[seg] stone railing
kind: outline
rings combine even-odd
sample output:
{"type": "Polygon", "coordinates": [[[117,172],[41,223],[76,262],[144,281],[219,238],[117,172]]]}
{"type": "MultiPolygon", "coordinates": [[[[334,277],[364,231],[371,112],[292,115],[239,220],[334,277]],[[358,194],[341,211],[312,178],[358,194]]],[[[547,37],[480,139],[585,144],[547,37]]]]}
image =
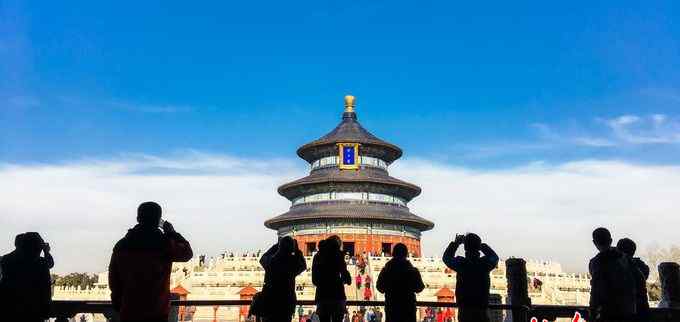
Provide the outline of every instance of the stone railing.
{"type": "MultiPolygon", "coordinates": [[[[573,318],[577,312],[583,319],[588,320],[590,315],[589,308],[584,306],[532,305],[528,292],[528,285],[526,267],[526,262],[522,259],[514,258],[506,261],[507,297],[509,304],[500,304],[500,296],[492,295],[489,306],[491,321],[496,322],[503,321],[503,315],[507,316],[506,321],[511,320],[517,322],[528,322],[535,317],[539,321],[545,320],[553,321],[557,318],[573,318]]],[[[663,263],[658,266],[662,289],[662,300],[659,308],[652,308],[650,322],[680,322],[680,266],[676,263],[663,263]]],[[[64,322],[80,313],[99,313],[105,315],[109,321],[117,321],[110,302],[106,301],[54,301],[51,314],[59,322],[64,322]]],[[[237,306],[245,308],[250,304],[250,300],[191,300],[187,301],[172,301],[171,304],[175,307],[198,307],[211,306],[216,310],[221,306],[237,306]]],[[[415,304],[420,307],[447,308],[458,308],[458,303],[420,301],[415,304]]],[[[384,301],[347,301],[347,306],[360,306],[371,307],[384,306],[384,301]]],[[[303,300],[297,301],[297,305],[314,306],[314,301],[303,300]]]]}
{"type": "MultiPolygon", "coordinates": [[[[88,313],[103,314],[109,322],[119,322],[116,312],[114,312],[110,302],[106,301],[54,301],[51,313],[51,318],[56,318],[56,322],[67,322],[77,314],[82,313],[88,313]]],[[[246,307],[250,305],[250,300],[196,300],[178,301],[171,301],[172,307],[227,307],[231,306],[246,307]]],[[[488,307],[492,322],[502,322],[503,311],[520,312],[519,316],[528,320],[530,312],[528,307],[499,304],[491,302],[488,307]]],[[[384,307],[385,301],[369,301],[347,300],[347,307],[384,307]]],[[[457,308],[458,304],[447,302],[419,302],[415,305],[419,307],[442,308],[457,308]]],[[[311,300],[296,301],[296,305],[307,306],[314,306],[315,302],[311,300]]],[[[177,317],[171,317],[168,321],[177,321],[177,317]]]]}

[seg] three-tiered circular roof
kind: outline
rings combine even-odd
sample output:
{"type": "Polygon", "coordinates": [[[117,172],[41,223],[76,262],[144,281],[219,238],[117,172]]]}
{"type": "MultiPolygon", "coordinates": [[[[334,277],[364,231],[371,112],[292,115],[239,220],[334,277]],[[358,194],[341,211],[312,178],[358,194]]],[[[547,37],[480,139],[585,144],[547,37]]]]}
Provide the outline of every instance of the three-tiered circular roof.
{"type": "Polygon", "coordinates": [[[358,121],[356,113],[352,110],[351,112],[344,112],[341,123],[329,133],[318,139],[302,146],[297,151],[298,156],[310,163],[318,159],[322,156],[331,155],[336,151],[336,144],[341,143],[358,143],[362,145],[362,151],[364,155],[376,157],[390,163],[401,157],[402,151],[399,147],[378,138],[362,127],[358,121]]]}
{"type": "MultiPolygon", "coordinates": [[[[387,169],[361,165],[355,170],[348,170],[333,166],[313,169],[308,176],[285,184],[278,188],[278,193],[292,201],[305,196],[336,192],[343,193],[351,192],[392,196],[403,201],[403,205],[361,200],[328,200],[309,203],[293,204],[289,211],[266,221],[264,226],[275,229],[295,224],[318,221],[339,220],[364,220],[407,225],[422,231],[432,229],[435,224],[410,212],[404,204],[419,195],[421,190],[418,186],[389,176],[387,169]]],[[[402,155],[402,150],[395,145],[380,139],[364,129],[358,121],[354,108],[354,98],[348,95],[345,99],[345,111],[342,116],[341,123],[330,132],[322,137],[300,147],[297,151],[298,156],[310,163],[321,159],[338,155],[338,144],[359,144],[359,156],[378,159],[390,164],[402,155]]]]}

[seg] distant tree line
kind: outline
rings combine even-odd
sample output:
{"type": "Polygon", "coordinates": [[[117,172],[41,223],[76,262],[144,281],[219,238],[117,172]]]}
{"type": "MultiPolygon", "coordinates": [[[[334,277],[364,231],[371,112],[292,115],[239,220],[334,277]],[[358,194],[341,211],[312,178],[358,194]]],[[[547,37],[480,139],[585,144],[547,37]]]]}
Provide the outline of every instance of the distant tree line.
{"type": "Polygon", "coordinates": [[[82,290],[93,287],[97,281],[97,277],[95,274],[81,273],[69,273],[69,274],[62,276],[56,274],[52,274],[52,282],[53,286],[62,286],[77,287],[82,290]]]}

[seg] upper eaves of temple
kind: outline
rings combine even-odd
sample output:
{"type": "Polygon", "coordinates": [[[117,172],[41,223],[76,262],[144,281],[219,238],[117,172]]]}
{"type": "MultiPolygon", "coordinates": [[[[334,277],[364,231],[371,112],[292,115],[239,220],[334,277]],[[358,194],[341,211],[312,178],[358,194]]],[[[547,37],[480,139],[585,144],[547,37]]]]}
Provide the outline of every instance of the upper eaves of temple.
{"type": "Polygon", "coordinates": [[[316,140],[301,146],[297,151],[298,156],[310,163],[323,157],[328,156],[335,155],[337,150],[336,144],[339,143],[349,142],[361,144],[362,153],[365,155],[375,157],[390,163],[402,156],[402,150],[395,145],[380,139],[362,127],[357,120],[357,116],[354,110],[354,97],[349,95],[345,97],[345,110],[342,116],[342,121],[331,132],[316,140]]]}

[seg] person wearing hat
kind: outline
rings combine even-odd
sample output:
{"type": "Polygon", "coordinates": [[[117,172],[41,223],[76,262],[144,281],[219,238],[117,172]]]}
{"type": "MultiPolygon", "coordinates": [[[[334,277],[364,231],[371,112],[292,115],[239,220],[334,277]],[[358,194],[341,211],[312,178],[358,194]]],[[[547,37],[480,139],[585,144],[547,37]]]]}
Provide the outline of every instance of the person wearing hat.
{"type": "Polygon", "coordinates": [[[27,232],[16,236],[15,241],[15,250],[2,257],[0,264],[2,275],[0,282],[0,300],[4,306],[2,314],[9,321],[43,321],[49,317],[51,301],[51,285],[50,268],[55,264],[49,252],[49,247],[37,232],[27,232]],[[40,256],[41,252],[45,252],[45,257],[40,256]]]}

